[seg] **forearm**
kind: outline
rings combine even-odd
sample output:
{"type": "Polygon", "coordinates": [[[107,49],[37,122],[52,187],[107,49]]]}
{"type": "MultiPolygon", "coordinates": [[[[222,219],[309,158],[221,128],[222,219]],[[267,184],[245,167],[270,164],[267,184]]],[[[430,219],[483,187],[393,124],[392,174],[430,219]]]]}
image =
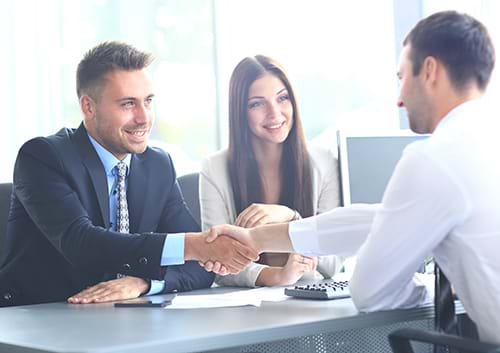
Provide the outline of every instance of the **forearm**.
{"type": "Polygon", "coordinates": [[[120,273],[124,275],[144,278],[161,279],[161,270],[160,266],[162,250],[165,239],[165,234],[158,233],[132,234],[122,234],[92,225],[88,219],[81,218],[65,231],[60,244],[61,252],[73,266],[90,271],[113,273],[120,273]],[[95,251],[98,247],[99,251],[95,251]]]}
{"type": "Polygon", "coordinates": [[[271,286],[282,285],[281,280],[282,268],[280,267],[267,267],[263,269],[262,270],[257,278],[256,282],[256,286],[271,286]]]}
{"type": "Polygon", "coordinates": [[[251,236],[256,245],[257,249],[259,253],[266,252],[293,252],[294,250],[290,239],[288,234],[289,224],[287,223],[280,223],[278,224],[273,224],[257,227],[250,230],[251,236]]]}
{"type": "Polygon", "coordinates": [[[291,223],[289,227],[289,234],[295,251],[309,255],[329,255],[352,256],[356,254],[360,247],[366,239],[370,231],[372,222],[379,205],[356,204],[348,207],[340,207],[322,214],[291,223]]]}
{"type": "Polygon", "coordinates": [[[215,281],[219,286],[242,287],[246,287],[253,288],[257,286],[257,279],[260,273],[268,266],[253,262],[251,264],[238,274],[234,275],[217,276],[215,281]]]}
{"type": "Polygon", "coordinates": [[[196,233],[190,232],[192,233],[185,233],[184,259],[187,261],[192,260],[197,261],[201,261],[205,260],[201,253],[200,249],[202,249],[203,243],[206,241],[199,235],[202,233],[196,233]]]}
{"type": "Polygon", "coordinates": [[[167,267],[166,273],[164,278],[165,282],[163,293],[174,292],[180,292],[189,291],[197,289],[209,288],[212,284],[216,274],[208,272],[204,269],[195,261],[188,261],[184,264],[179,266],[171,266],[167,267]]]}

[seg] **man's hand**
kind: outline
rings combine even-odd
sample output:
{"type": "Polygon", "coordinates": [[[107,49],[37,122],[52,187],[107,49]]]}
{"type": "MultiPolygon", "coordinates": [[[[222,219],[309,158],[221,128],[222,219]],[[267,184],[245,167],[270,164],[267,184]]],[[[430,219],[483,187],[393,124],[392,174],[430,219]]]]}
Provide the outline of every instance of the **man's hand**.
{"type": "MultiPolygon", "coordinates": [[[[259,254],[265,251],[278,252],[295,252],[288,234],[288,223],[266,225],[248,229],[230,225],[222,225],[216,226],[210,229],[205,240],[210,243],[224,235],[228,236],[236,240],[250,248],[259,254]]],[[[224,265],[226,264],[216,261],[205,261],[199,260],[201,265],[208,271],[212,271],[220,275],[224,275],[231,273],[224,265]]]]}
{"type": "Polygon", "coordinates": [[[285,206],[273,204],[267,204],[253,203],[238,215],[234,225],[246,228],[250,228],[265,224],[287,222],[291,221],[295,216],[295,211],[285,206]]]}
{"type": "MultiPolygon", "coordinates": [[[[263,253],[258,248],[256,243],[252,239],[251,230],[243,228],[237,226],[227,225],[221,225],[213,227],[208,231],[208,235],[206,238],[206,242],[212,243],[221,237],[226,235],[232,238],[254,250],[258,254],[263,253]]],[[[216,273],[216,274],[224,276],[232,273],[224,264],[219,261],[207,260],[209,261],[199,261],[200,266],[204,267],[207,271],[216,273]]]]}
{"type": "Polygon", "coordinates": [[[209,233],[204,231],[201,235],[192,233],[186,234],[185,255],[185,260],[197,260],[201,263],[216,262],[223,266],[226,273],[236,274],[248,266],[252,262],[258,260],[258,252],[236,240],[222,234],[209,242],[206,239],[209,233]]]}
{"type": "Polygon", "coordinates": [[[136,298],[143,294],[148,290],[149,286],[148,282],[144,279],[130,276],[126,276],[121,278],[99,283],[80,292],[67,299],[70,304],[79,304],[98,303],[136,298]]]}
{"type": "Polygon", "coordinates": [[[210,243],[222,235],[226,235],[255,250],[260,254],[262,251],[252,237],[252,230],[236,226],[230,225],[220,225],[211,228],[208,232],[208,236],[206,237],[206,241],[210,243]]]}

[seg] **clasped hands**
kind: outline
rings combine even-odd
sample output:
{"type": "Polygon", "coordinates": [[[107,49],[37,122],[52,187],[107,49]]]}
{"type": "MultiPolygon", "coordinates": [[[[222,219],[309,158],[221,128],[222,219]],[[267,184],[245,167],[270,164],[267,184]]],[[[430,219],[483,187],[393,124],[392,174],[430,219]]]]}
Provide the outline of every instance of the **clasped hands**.
{"type": "MultiPolygon", "coordinates": [[[[304,273],[315,270],[318,262],[318,258],[296,253],[290,253],[287,263],[282,267],[267,268],[271,270],[265,279],[261,279],[265,285],[289,285],[295,283],[304,273]]],[[[254,232],[259,228],[241,228],[237,226],[227,225],[220,225],[210,229],[205,239],[206,243],[216,243],[219,239],[230,237],[236,240],[259,254],[265,251],[264,246],[262,243],[262,238],[258,238],[254,232]]],[[[200,260],[200,265],[208,271],[211,271],[219,275],[233,274],[230,268],[223,262],[215,259],[202,262],[200,260]]],[[[284,249],[283,245],[277,248],[284,249]]]]}
{"type": "MultiPolygon", "coordinates": [[[[246,246],[248,255],[258,255],[264,251],[255,240],[251,237],[251,228],[257,227],[266,224],[287,222],[293,219],[296,212],[285,206],[280,205],[253,203],[239,214],[235,222],[235,226],[227,225],[216,226],[210,229],[205,239],[207,243],[212,243],[216,244],[222,239],[229,237],[233,238],[233,245],[240,249],[241,245],[246,246]]],[[[226,263],[224,260],[214,257],[203,260],[199,259],[200,265],[206,269],[220,275],[237,274],[247,266],[252,261],[256,261],[257,258],[251,259],[247,257],[248,262],[241,258],[238,259],[238,263],[245,266],[239,267],[232,263],[226,263]]],[[[240,255],[243,252],[239,251],[240,255]]]]}
{"type": "Polygon", "coordinates": [[[256,241],[252,240],[251,232],[251,228],[266,224],[274,223],[287,222],[293,219],[296,212],[285,206],[279,205],[253,203],[239,214],[235,222],[235,226],[226,225],[216,226],[207,231],[202,233],[205,238],[204,253],[198,253],[194,257],[207,271],[211,271],[220,275],[235,274],[239,273],[252,262],[258,260],[258,255],[263,252],[259,247],[256,241]]]}
{"type": "Polygon", "coordinates": [[[249,235],[244,236],[237,233],[240,228],[233,226],[217,226],[200,234],[192,233],[186,235],[185,252],[185,260],[197,260],[206,270],[214,272],[221,275],[236,274],[240,272],[244,269],[252,262],[258,260],[260,251],[252,241],[249,235]]]}
{"type": "Polygon", "coordinates": [[[252,238],[249,229],[239,227],[230,225],[221,225],[214,227],[207,231],[204,237],[205,247],[214,251],[207,253],[204,258],[198,257],[199,264],[206,270],[220,275],[237,274],[247,267],[252,262],[258,260],[259,254],[263,252],[252,238]]]}

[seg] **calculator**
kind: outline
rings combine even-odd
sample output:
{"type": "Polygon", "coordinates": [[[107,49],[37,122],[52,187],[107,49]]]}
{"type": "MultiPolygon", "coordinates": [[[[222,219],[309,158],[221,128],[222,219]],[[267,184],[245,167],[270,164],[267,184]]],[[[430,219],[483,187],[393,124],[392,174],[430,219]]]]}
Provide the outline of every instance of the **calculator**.
{"type": "Polygon", "coordinates": [[[350,297],[349,286],[349,281],[330,281],[332,282],[327,282],[311,284],[298,285],[293,288],[285,288],[285,295],[294,297],[298,298],[328,300],[335,299],[346,298],[350,297]]]}

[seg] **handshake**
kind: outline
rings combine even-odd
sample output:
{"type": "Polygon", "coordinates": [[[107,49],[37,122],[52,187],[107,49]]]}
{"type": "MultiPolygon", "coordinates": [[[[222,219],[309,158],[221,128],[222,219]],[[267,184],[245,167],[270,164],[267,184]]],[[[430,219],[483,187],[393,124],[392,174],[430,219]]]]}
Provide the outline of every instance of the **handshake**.
{"type": "Polygon", "coordinates": [[[224,225],[216,226],[207,231],[200,233],[187,233],[185,240],[185,260],[197,260],[207,271],[211,271],[219,275],[236,274],[240,272],[252,262],[258,260],[260,254],[264,252],[295,252],[288,234],[288,223],[276,223],[250,228],[243,228],[231,225],[224,225]]]}
{"type": "Polygon", "coordinates": [[[252,235],[258,228],[250,229],[229,225],[219,225],[201,233],[187,233],[185,239],[185,260],[197,260],[207,271],[211,271],[219,275],[236,274],[246,268],[250,263],[259,259],[259,254],[265,251],[259,243],[258,238],[252,235]]]}

